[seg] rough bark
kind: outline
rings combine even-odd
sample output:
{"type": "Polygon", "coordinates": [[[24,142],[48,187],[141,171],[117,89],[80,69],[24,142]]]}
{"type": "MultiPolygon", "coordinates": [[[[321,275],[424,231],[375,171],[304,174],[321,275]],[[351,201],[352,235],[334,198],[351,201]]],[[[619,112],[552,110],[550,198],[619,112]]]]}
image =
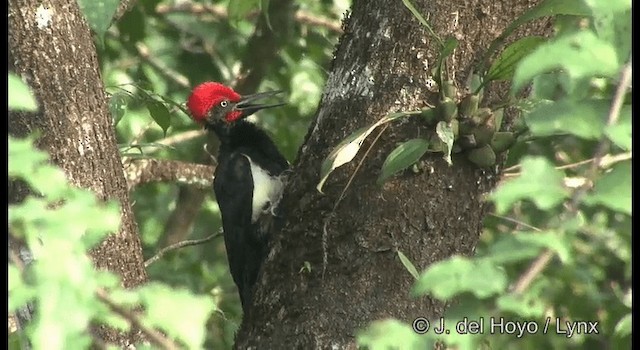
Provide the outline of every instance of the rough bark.
{"type": "MultiPolygon", "coordinates": [[[[137,225],[131,209],[127,188],[103,85],[100,75],[96,51],[89,28],[75,0],[64,0],[44,3],[36,0],[10,0],[9,5],[9,68],[20,75],[32,88],[40,104],[40,111],[34,114],[26,113],[11,113],[9,117],[9,132],[17,136],[23,136],[31,132],[39,132],[38,146],[50,153],[53,162],[64,170],[70,182],[76,186],[89,189],[105,200],[114,200],[120,203],[122,215],[120,231],[111,235],[91,253],[96,266],[120,274],[124,287],[132,287],[143,283],[146,279],[137,225]]],[[[138,340],[138,336],[127,335],[106,329],[99,329],[97,335],[104,341],[124,346],[138,340]]]]}
{"type": "MultiPolygon", "coordinates": [[[[454,157],[452,166],[447,165],[440,154],[427,154],[422,160],[422,170],[418,174],[408,171],[394,178],[381,187],[375,183],[385,156],[400,142],[433,132],[417,118],[394,123],[384,131],[358,170],[356,165],[380,130],[373,133],[365,143],[356,159],[333,173],[321,194],[316,190],[321,162],[335,145],[356,129],[371,124],[390,112],[420,109],[427,102],[434,103],[437,95],[428,91],[425,83],[437,58],[437,44],[399,0],[356,0],[337,49],[319,110],[301,149],[282,202],[283,212],[287,215],[285,228],[275,235],[271,253],[264,267],[251,314],[245,318],[237,336],[236,349],[310,349],[315,348],[356,349],[355,334],[374,320],[391,317],[410,322],[417,317],[439,317],[447,306],[429,297],[413,298],[409,294],[414,280],[400,262],[396,251],[402,251],[421,271],[435,262],[456,254],[469,255],[473,253],[481,231],[484,213],[483,195],[496,183],[498,168],[481,170],[461,157],[454,157]],[[334,207],[353,172],[357,172],[338,206],[334,207]],[[310,263],[311,271],[300,269],[310,263]]],[[[460,42],[450,61],[450,75],[462,87],[470,66],[501,30],[536,1],[479,0],[437,1],[415,0],[414,3],[440,37],[455,36],[460,42]]],[[[496,86],[490,96],[495,100],[505,86],[496,86]]],[[[536,26],[538,34],[545,30],[545,23],[536,26]]]]}

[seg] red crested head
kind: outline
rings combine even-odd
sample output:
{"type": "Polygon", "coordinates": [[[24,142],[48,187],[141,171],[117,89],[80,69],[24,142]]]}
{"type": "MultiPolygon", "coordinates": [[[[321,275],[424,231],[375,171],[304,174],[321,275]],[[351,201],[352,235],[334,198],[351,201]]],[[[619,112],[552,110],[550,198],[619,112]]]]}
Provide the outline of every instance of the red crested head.
{"type": "MultiPolygon", "coordinates": [[[[219,83],[213,82],[205,82],[195,87],[188,99],[187,103],[187,107],[193,119],[202,125],[207,119],[207,115],[211,109],[218,105],[223,101],[227,101],[229,103],[238,103],[242,97],[231,88],[219,83]]],[[[238,118],[240,114],[239,112],[230,112],[230,114],[238,113],[238,116],[233,115],[229,115],[225,118],[229,121],[232,121],[238,118]]]]}

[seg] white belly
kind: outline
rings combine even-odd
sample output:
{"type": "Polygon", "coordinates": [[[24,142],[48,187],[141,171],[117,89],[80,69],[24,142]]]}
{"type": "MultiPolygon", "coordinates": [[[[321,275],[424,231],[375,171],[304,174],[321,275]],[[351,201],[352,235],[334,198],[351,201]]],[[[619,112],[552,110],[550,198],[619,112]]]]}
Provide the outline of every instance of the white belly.
{"type": "Polygon", "coordinates": [[[254,222],[264,213],[269,212],[273,213],[273,211],[277,206],[282,196],[283,184],[282,178],[279,176],[274,177],[268,174],[264,169],[253,163],[249,157],[245,155],[250,163],[253,182],[252,213],[252,222],[254,222]]]}

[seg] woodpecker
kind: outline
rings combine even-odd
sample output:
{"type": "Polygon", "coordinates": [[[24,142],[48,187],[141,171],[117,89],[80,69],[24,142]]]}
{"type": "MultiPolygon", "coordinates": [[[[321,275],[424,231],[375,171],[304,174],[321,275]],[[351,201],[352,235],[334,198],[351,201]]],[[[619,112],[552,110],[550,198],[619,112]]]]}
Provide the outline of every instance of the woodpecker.
{"type": "Polygon", "coordinates": [[[214,175],[213,188],[221,213],[224,238],[231,275],[238,289],[243,310],[246,316],[252,302],[253,288],[262,264],[268,252],[268,242],[270,232],[278,220],[277,209],[284,185],[285,172],[290,165],[271,139],[265,132],[245,118],[262,109],[280,106],[285,103],[259,104],[254,101],[277,95],[283,91],[272,91],[242,96],[229,87],[215,82],[205,82],[195,87],[188,98],[187,107],[193,119],[207,130],[215,133],[220,141],[217,166],[214,175]]]}

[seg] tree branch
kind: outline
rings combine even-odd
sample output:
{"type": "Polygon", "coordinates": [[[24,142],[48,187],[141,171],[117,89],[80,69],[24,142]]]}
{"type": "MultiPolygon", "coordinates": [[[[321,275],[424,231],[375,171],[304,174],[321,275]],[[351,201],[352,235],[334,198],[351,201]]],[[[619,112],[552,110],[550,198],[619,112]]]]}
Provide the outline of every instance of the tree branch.
{"type": "MultiPolygon", "coordinates": [[[[173,145],[185,142],[201,137],[205,135],[206,131],[202,129],[197,130],[192,130],[178,133],[159,140],[154,143],[164,146],[173,146],[173,145]]],[[[149,146],[145,148],[145,153],[155,152],[162,147],[149,146]]]]}
{"type": "Polygon", "coordinates": [[[163,349],[176,350],[181,349],[178,345],[170,339],[166,337],[161,333],[152,328],[145,326],[139,318],[132,312],[115,303],[107,294],[104,290],[96,290],[96,297],[105,304],[115,313],[119,315],[129,322],[132,328],[140,330],[144,334],[146,335],[149,341],[163,349]]]}
{"type": "Polygon", "coordinates": [[[129,191],[140,185],[153,182],[176,182],[188,184],[202,189],[211,187],[214,170],[213,166],[185,162],[173,160],[147,159],[130,158],[124,158],[123,163],[129,191]]]}
{"type": "Polygon", "coordinates": [[[202,239],[192,240],[187,240],[172,244],[164,248],[159,251],[152,257],[145,261],[145,269],[150,265],[158,260],[167,253],[174,250],[189,246],[200,245],[198,244],[203,244],[221,235],[223,230],[221,230],[207,237],[202,239]]]}
{"type": "Polygon", "coordinates": [[[186,89],[190,89],[190,84],[187,77],[173,70],[166,66],[163,62],[156,58],[152,56],[148,47],[142,42],[138,42],[135,46],[138,54],[141,59],[152,67],[162,75],[169,80],[175,83],[181,87],[186,89]]]}
{"type": "MultiPolygon", "coordinates": [[[[603,169],[609,168],[609,167],[618,162],[628,160],[632,158],[632,152],[626,152],[614,155],[607,154],[602,156],[600,160],[600,168],[603,169]]],[[[560,170],[570,169],[594,162],[597,158],[592,158],[564,165],[555,167],[555,169],[560,170]]],[[[519,163],[508,168],[504,172],[503,177],[515,177],[520,176],[520,171],[521,166],[519,163]]]]}
{"type": "MultiPolygon", "coordinates": [[[[156,6],[156,13],[161,14],[165,14],[181,12],[185,12],[197,15],[208,14],[219,20],[227,20],[229,17],[226,7],[219,5],[213,5],[188,2],[181,2],[176,4],[160,4],[156,6]]],[[[302,24],[324,28],[336,34],[342,34],[343,32],[340,22],[325,17],[319,16],[298,9],[293,16],[295,21],[302,24]]],[[[258,11],[252,11],[246,17],[251,19],[256,17],[261,13],[258,11]]]]}
{"type": "Polygon", "coordinates": [[[135,0],[122,0],[119,5],[113,18],[112,19],[112,23],[116,23],[119,20],[135,5],[137,1],[135,0]]]}

